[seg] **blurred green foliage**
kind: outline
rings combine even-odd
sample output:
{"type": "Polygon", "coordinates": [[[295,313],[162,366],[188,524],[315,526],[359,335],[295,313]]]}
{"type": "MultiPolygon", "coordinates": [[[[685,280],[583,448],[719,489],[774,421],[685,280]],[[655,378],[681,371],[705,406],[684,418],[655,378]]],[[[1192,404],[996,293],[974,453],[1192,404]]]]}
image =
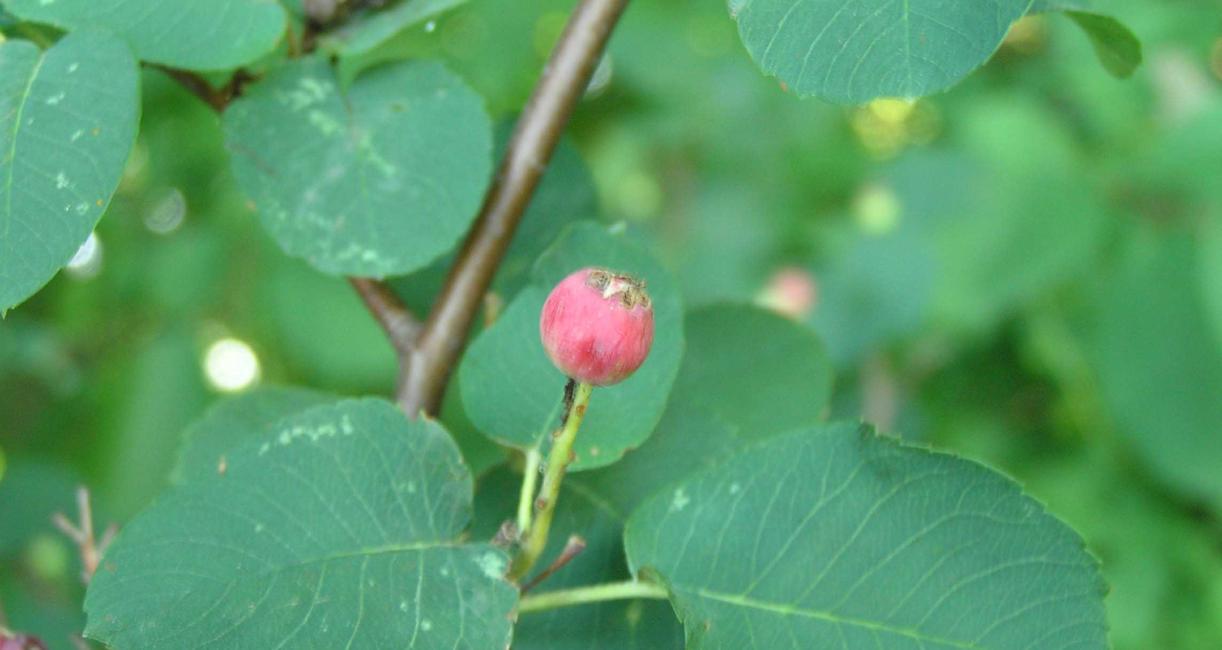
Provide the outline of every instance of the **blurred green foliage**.
{"type": "MultiPolygon", "coordinates": [[[[983,460],[1012,474],[1080,532],[1103,561],[1114,646],[1119,650],[1222,648],[1222,17],[1214,0],[1105,3],[1142,39],[1146,63],[1126,82],[1101,73],[1089,40],[1061,15],[1020,21],[989,65],[949,92],[914,103],[882,101],[854,109],[797,99],[757,72],[720,3],[641,0],[631,5],[572,127],[572,143],[591,171],[602,220],[628,222],[648,233],[681,284],[687,306],[758,299],[777,270],[797,267],[815,278],[816,304],[807,316],[837,367],[832,417],[865,418],[888,430],[983,460]]],[[[343,280],[321,275],[278,251],[232,180],[217,115],[158,72],[146,71],[141,135],[119,191],[96,233],[103,253],[96,273],[68,270],[0,323],[0,443],[6,468],[0,482],[0,601],[12,625],[44,635],[55,649],[82,626],[75,555],[48,523],[49,513],[70,508],[73,484],[88,482],[103,517],[123,522],[166,486],[183,429],[220,396],[205,359],[218,339],[239,339],[258,357],[260,383],[298,385],[340,394],[388,394],[395,380],[394,352],[343,280]]],[[[349,76],[365,66],[406,56],[442,58],[483,95],[493,116],[509,120],[525,100],[572,2],[474,0],[455,12],[412,29],[346,64],[349,76]]],[[[445,420],[469,434],[460,403],[450,395],[445,420]]],[[[465,445],[487,467],[497,451],[465,445]]]]}

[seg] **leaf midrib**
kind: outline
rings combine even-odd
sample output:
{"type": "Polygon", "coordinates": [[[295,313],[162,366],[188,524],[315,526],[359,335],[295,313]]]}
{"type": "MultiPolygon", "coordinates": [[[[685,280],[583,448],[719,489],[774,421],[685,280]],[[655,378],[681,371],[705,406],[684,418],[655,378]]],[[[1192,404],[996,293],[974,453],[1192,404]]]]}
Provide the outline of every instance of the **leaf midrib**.
{"type": "Polygon", "coordinates": [[[984,646],[976,645],[970,642],[927,635],[913,628],[905,628],[869,620],[843,616],[827,611],[801,608],[788,604],[771,602],[752,598],[739,594],[731,594],[700,588],[685,588],[675,584],[674,589],[688,591],[698,597],[722,603],[759,610],[783,616],[796,616],[858,627],[875,632],[884,632],[912,639],[921,642],[935,643],[966,650],[984,650],[984,646]]]}
{"type": "Polygon", "coordinates": [[[14,124],[11,134],[11,144],[8,154],[9,168],[4,187],[6,200],[3,216],[4,223],[3,236],[7,240],[13,218],[12,213],[13,181],[15,172],[17,144],[25,108],[29,101],[33,86],[47,57],[46,51],[40,51],[37,61],[31,71],[25,87],[20,97],[14,119],[14,124]]]}

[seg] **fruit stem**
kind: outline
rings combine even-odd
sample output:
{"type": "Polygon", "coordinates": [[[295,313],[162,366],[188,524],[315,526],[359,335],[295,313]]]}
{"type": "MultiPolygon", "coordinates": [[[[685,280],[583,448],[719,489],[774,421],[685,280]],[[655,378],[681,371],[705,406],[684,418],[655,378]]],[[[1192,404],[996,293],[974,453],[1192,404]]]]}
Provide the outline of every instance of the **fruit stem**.
{"type": "MultiPolygon", "coordinates": [[[[534,521],[522,533],[520,549],[512,564],[508,577],[515,581],[523,577],[539,558],[545,548],[561,485],[568,466],[572,460],[574,443],[588,405],[593,386],[587,383],[578,383],[570,378],[566,391],[566,401],[570,393],[572,398],[564,415],[562,427],[556,432],[548,455],[541,487],[538,496],[534,501],[534,521]]],[[[525,481],[531,480],[528,476],[525,481]]]]}
{"type": "Polygon", "coordinates": [[[669,597],[664,587],[652,583],[633,580],[546,592],[524,597],[520,600],[518,610],[519,614],[603,601],[646,598],[651,599],[665,599],[669,597]]]}
{"type": "Polygon", "coordinates": [[[542,460],[542,456],[537,446],[528,450],[526,454],[524,473],[517,512],[517,531],[522,535],[531,529],[534,496],[538,483],[540,465],[542,460]]]}

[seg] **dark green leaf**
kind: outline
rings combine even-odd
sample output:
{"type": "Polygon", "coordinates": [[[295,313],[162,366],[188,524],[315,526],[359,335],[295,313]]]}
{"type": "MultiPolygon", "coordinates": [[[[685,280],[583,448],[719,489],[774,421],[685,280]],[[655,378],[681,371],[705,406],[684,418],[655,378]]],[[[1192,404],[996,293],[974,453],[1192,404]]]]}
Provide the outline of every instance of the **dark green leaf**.
{"type": "MultiPolygon", "coordinates": [[[[247,64],[269,53],[276,47],[285,31],[286,14],[277,0],[3,0],[8,9],[22,19],[50,24],[68,31],[97,26],[113,31],[125,40],[140,59],[173,67],[196,70],[222,70],[247,64]]],[[[110,78],[97,75],[96,79],[110,78]]]]}
{"type": "Polygon", "coordinates": [[[225,473],[176,488],[124,528],[90,586],[84,605],[89,618],[86,634],[119,650],[220,646],[266,648],[414,647],[419,648],[502,648],[508,644],[516,591],[502,576],[508,558],[487,544],[462,544],[458,538],[471,516],[471,479],[446,431],[431,421],[408,422],[392,404],[376,400],[353,400],[317,407],[281,421],[276,433],[262,442],[255,440],[230,454],[225,473]]]}
{"type": "Polygon", "coordinates": [[[1108,285],[1098,319],[1095,350],[1103,393],[1119,427],[1139,450],[1141,458],[1167,483],[1222,510],[1222,447],[1217,441],[1222,425],[1222,346],[1212,334],[1195,280],[1197,251],[1187,237],[1179,237],[1150,244],[1130,253],[1121,272],[1108,285]]]}
{"type": "Polygon", "coordinates": [[[264,386],[219,402],[187,429],[183,446],[173,473],[173,482],[178,483],[192,482],[209,478],[225,471],[228,454],[252,440],[265,441],[272,438],[281,419],[313,407],[337,400],[334,396],[302,388],[264,386]]]}
{"type": "Polygon", "coordinates": [[[367,53],[409,27],[425,21],[464,3],[467,0],[401,0],[396,4],[383,9],[375,9],[355,17],[324,37],[321,46],[341,56],[350,57],[367,53]]]}
{"type": "MultiPolygon", "coordinates": [[[[653,434],[640,448],[629,451],[618,463],[580,475],[579,481],[620,512],[629,513],[645,500],[666,486],[679,481],[698,470],[713,466],[741,450],[747,443],[737,435],[734,428],[722,418],[700,405],[686,402],[678,403],[672,400],[653,434]]],[[[766,384],[759,388],[760,392],[770,392],[766,384]]],[[[567,482],[579,480],[574,477],[567,482]]]]}
{"type": "Polygon", "coordinates": [[[848,3],[829,0],[729,0],[730,14],[738,20],[740,38],[755,61],[768,74],[774,76],[800,95],[814,95],[838,103],[859,103],[886,96],[917,97],[945,89],[985,62],[999,46],[1011,23],[1025,14],[1032,0],[996,0],[987,4],[974,0],[866,0],[848,3]]]}
{"type": "Polygon", "coordinates": [[[327,273],[375,277],[404,274],[424,267],[455,245],[474,218],[491,172],[491,127],[480,98],[440,64],[429,62],[399,63],[376,68],[359,76],[350,88],[341,88],[330,65],[319,57],[294,62],[277,69],[224,113],[227,146],[234,152],[234,171],[239,182],[256,203],[263,222],[283,249],[327,273]]]}
{"type": "Polygon", "coordinates": [[[114,37],[100,31],[90,30],[71,34],[43,53],[27,41],[0,42],[0,298],[0,313],[25,300],[53,277],[83,245],[110,202],[135,138],[140,108],[136,63],[125,45],[114,37]]]}
{"type": "Polygon", "coordinates": [[[596,389],[575,445],[576,459],[571,470],[589,469],[613,463],[628,449],[640,445],[649,436],[661,416],[683,352],[680,299],[672,276],[644,249],[619,230],[582,222],[571,227],[536,264],[533,285],[521,291],[493,326],[478,335],[462,360],[458,378],[464,404],[472,422],[487,435],[506,445],[525,449],[534,446],[557,425],[565,379],[545,355],[539,336],[539,315],[547,293],[560,279],[585,266],[602,266],[632,273],[646,280],[655,311],[655,337],[649,357],[636,373],[618,385],[596,389]]]}
{"type": "Polygon", "coordinates": [[[1032,648],[1108,648],[1103,606],[1104,585],[1080,538],[1005,477],[973,462],[905,445],[853,425],[841,424],[786,435],[764,442],[717,468],[702,472],[651,499],[630,517],[625,535],[631,570],[657,576],[667,585],[687,632],[689,648],[781,649],[834,648],[986,648],[993,650],[1032,648]]]}
{"type": "Polygon", "coordinates": [[[672,393],[672,401],[717,414],[747,439],[756,439],[818,422],[831,393],[832,373],[823,347],[812,329],[760,308],[746,305],[722,304],[693,310],[685,319],[686,350],[683,363],[672,393]]]}

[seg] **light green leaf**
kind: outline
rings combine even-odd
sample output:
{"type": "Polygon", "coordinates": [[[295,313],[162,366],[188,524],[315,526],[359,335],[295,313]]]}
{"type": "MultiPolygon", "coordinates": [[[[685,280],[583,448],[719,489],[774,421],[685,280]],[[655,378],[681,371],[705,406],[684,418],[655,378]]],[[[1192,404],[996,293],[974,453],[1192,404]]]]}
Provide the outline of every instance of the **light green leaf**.
{"type": "Polygon", "coordinates": [[[323,48],[343,57],[352,57],[367,53],[409,27],[425,21],[466,2],[466,0],[402,0],[390,7],[371,10],[351,19],[323,38],[321,44],[323,48]]]}
{"type": "Polygon", "coordinates": [[[1194,497],[1207,501],[1217,511],[1222,513],[1222,446],[1218,443],[1222,424],[1222,346],[1212,332],[1195,280],[1197,256],[1201,253],[1186,236],[1153,242],[1130,253],[1118,275],[1110,280],[1099,311],[1094,352],[1104,397],[1119,428],[1135,446],[1141,459],[1166,483],[1194,497]]]}
{"type": "Polygon", "coordinates": [[[1143,60],[1141,43],[1130,29],[1115,18],[1102,14],[1080,11],[1065,11],[1066,15],[1086,33],[1090,40],[1100,62],[1109,73],[1120,78],[1129,78],[1143,60]]]}
{"type": "Polygon", "coordinates": [[[1141,42],[1130,29],[1114,17],[1091,10],[1090,3],[1083,0],[1035,0],[1028,13],[1033,14],[1057,11],[1062,12],[1076,24],[1089,38],[1100,62],[1109,73],[1120,78],[1129,78],[1143,60],[1141,42]]]}
{"type": "Polygon", "coordinates": [[[350,400],[309,410],[281,421],[274,434],[262,442],[255,440],[229,455],[226,473],[177,487],[123,529],[91,583],[84,606],[89,620],[85,634],[118,650],[199,647],[299,648],[388,647],[441,648],[503,648],[508,644],[516,591],[502,576],[508,559],[492,546],[458,541],[471,513],[471,479],[446,431],[431,421],[408,422],[392,404],[377,400],[350,400]]]}
{"type": "Polygon", "coordinates": [[[337,397],[304,388],[264,386],[234,397],[221,400],[187,429],[173,476],[174,483],[185,483],[206,479],[226,471],[228,454],[252,440],[265,441],[272,438],[281,419],[313,407],[335,401],[337,397]]]}
{"type": "Polygon", "coordinates": [[[851,2],[834,0],[729,0],[730,14],[738,20],[739,33],[749,53],[765,73],[776,77],[799,95],[815,95],[835,103],[860,103],[886,96],[917,97],[948,88],[986,61],[999,46],[1011,23],[1025,14],[1032,0],[997,0],[987,3],[974,0],[866,0],[851,2]]]}
{"type": "Polygon", "coordinates": [[[667,586],[687,632],[688,648],[722,648],[771,650],[821,648],[939,649],[1108,648],[1103,605],[1104,585],[1080,538],[1008,479],[974,462],[901,444],[853,425],[841,424],[798,432],[769,440],[717,468],[701,472],[653,498],[630,516],[625,537],[631,570],[657,576],[667,586]]]}
{"type": "Polygon", "coordinates": [[[755,439],[818,422],[831,393],[832,375],[827,356],[818,338],[810,328],[763,309],[746,305],[722,304],[693,310],[685,320],[686,353],[672,395],[672,401],[716,413],[747,439],[755,439]]]}
{"type": "Polygon", "coordinates": [[[135,139],[140,110],[137,65],[126,46],[108,33],[90,30],[71,34],[43,53],[27,41],[0,42],[0,314],[29,297],[55,275],[83,245],[109,203],[135,139]]]}
{"type": "Polygon", "coordinates": [[[111,30],[125,40],[140,59],[176,68],[195,70],[221,70],[237,67],[259,59],[274,50],[284,33],[287,19],[285,12],[276,0],[3,0],[9,11],[23,20],[50,24],[66,30],[77,30],[95,26],[111,30]]]}
{"type": "MultiPolygon", "coordinates": [[[[663,650],[683,648],[683,631],[669,603],[658,600],[629,600],[596,603],[575,607],[521,614],[514,632],[514,650],[663,650]]],[[[585,479],[590,473],[567,478],[557,504],[548,549],[538,561],[537,567],[548,567],[559,555],[569,534],[579,534],[587,542],[583,551],[531,593],[585,586],[629,579],[621,543],[625,512],[603,499],[602,494],[588,487],[585,479]]],[[[515,511],[522,476],[503,465],[479,479],[472,536],[477,539],[491,538],[515,511]]]]}
{"type": "Polygon", "coordinates": [[[546,357],[539,336],[539,315],[547,294],[559,280],[585,266],[602,266],[634,274],[646,280],[655,313],[655,332],[652,350],[642,367],[621,384],[596,389],[575,445],[576,458],[570,470],[588,469],[614,463],[626,450],[644,443],[660,419],[683,352],[680,300],[674,279],[645,249],[630,240],[621,230],[582,222],[571,227],[539,261],[534,270],[534,284],[522,290],[496,322],[473,341],[460,366],[458,379],[467,415],[484,434],[504,444],[522,449],[537,445],[557,424],[566,379],[546,357]]]}
{"type": "Polygon", "coordinates": [[[226,137],[238,181],[255,202],[264,224],[283,249],[327,273],[374,277],[407,273],[424,267],[454,246],[473,220],[491,174],[491,125],[480,98],[440,64],[431,62],[397,63],[376,68],[359,76],[350,88],[341,88],[330,64],[316,57],[288,64],[276,70],[227,110],[224,117],[226,137]]]}

